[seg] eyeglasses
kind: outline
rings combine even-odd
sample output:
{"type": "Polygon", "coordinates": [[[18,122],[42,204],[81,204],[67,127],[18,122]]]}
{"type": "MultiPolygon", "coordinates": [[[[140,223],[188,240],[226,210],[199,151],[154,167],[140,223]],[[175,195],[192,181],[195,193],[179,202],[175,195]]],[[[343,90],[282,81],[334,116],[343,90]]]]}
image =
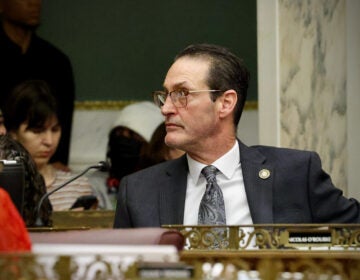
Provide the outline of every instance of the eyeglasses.
{"type": "Polygon", "coordinates": [[[223,90],[209,90],[211,89],[203,90],[192,90],[182,89],[178,89],[168,93],[164,91],[156,91],[152,93],[154,101],[155,104],[160,108],[165,104],[167,96],[170,96],[171,100],[175,107],[180,108],[186,107],[187,105],[187,96],[191,93],[213,92],[220,92],[223,90]]]}

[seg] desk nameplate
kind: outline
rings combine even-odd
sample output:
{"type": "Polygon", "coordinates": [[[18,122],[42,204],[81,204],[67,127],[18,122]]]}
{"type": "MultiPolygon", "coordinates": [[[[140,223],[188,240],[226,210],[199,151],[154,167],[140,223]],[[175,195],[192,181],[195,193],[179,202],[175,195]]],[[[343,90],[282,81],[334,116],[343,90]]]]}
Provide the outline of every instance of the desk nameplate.
{"type": "Polygon", "coordinates": [[[323,246],[328,247],[332,246],[333,242],[332,232],[329,230],[315,230],[311,229],[309,230],[289,230],[285,232],[286,237],[284,238],[288,241],[287,242],[285,246],[290,247],[295,246],[295,247],[299,246],[303,247],[304,246],[310,246],[321,247],[323,246]]]}

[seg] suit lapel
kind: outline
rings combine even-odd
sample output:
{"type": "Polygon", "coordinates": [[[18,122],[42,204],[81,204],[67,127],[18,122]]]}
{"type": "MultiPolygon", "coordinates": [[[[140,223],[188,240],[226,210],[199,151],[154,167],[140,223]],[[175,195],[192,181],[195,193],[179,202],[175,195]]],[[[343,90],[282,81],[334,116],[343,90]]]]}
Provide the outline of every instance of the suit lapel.
{"type": "Polygon", "coordinates": [[[270,165],[266,163],[266,158],[261,153],[254,149],[246,146],[239,141],[240,151],[240,159],[246,193],[252,219],[254,224],[273,223],[272,192],[273,192],[274,168],[270,165]]]}
{"type": "MultiPolygon", "coordinates": [[[[254,224],[258,224],[273,223],[272,194],[273,189],[274,171],[274,167],[266,163],[266,158],[261,153],[254,149],[246,146],[239,140],[241,166],[243,174],[245,189],[252,219],[254,224]],[[265,178],[261,178],[259,172],[263,170],[270,172],[269,177],[265,178]]],[[[178,159],[173,161],[164,172],[164,180],[159,193],[159,212],[161,225],[179,224],[183,224],[184,210],[186,192],[188,168],[186,154],[178,159]]]]}
{"type": "Polygon", "coordinates": [[[184,155],[178,159],[173,161],[171,165],[165,170],[165,180],[163,184],[160,189],[159,196],[159,209],[160,221],[161,225],[178,224],[183,224],[184,210],[186,192],[188,168],[186,156],[184,155]]]}

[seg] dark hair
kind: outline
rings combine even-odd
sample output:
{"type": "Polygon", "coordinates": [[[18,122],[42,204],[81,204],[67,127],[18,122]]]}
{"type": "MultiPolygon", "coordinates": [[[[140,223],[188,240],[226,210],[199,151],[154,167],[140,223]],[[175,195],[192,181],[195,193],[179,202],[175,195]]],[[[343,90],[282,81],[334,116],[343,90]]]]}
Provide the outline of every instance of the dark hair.
{"type": "MultiPolygon", "coordinates": [[[[224,47],[208,44],[195,44],[187,47],[183,50],[175,57],[175,61],[180,58],[185,56],[202,58],[210,62],[210,68],[208,73],[207,82],[210,89],[222,90],[225,91],[231,89],[235,90],[237,93],[238,99],[234,113],[234,124],[237,128],[244,106],[247,96],[247,92],[250,76],[249,72],[241,59],[224,47]]],[[[217,97],[223,93],[211,93],[213,101],[215,101],[217,97]]]]}
{"type": "Polygon", "coordinates": [[[152,137],[149,144],[149,148],[148,150],[149,156],[153,157],[154,164],[159,163],[166,160],[167,156],[168,156],[170,147],[168,147],[165,143],[165,137],[167,133],[166,130],[165,122],[162,122],[156,129],[152,135],[152,137]]]}
{"type": "Polygon", "coordinates": [[[153,133],[150,141],[141,163],[141,168],[145,168],[162,162],[167,160],[166,159],[170,148],[166,145],[164,141],[166,134],[166,129],[165,124],[163,121],[156,129],[153,133]]]}
{"type": "Polygon", "coordinates": [[[39,128],[43,127],[48,119],[54,116],[58,117],[58,111],[55,97],[52,95],[50,88],[46,82],[41,80],[28,80],[17,85],[11,93],[7,100],[4,110],[4,116],[6,129],[9,131],[14,131],[18,129],[22,123],[27,122],[28,124],[28,128],[39,128]]]}
{"type": "MultiPolygon", "coordinates": [[[[30,155],[27,151],[21,144],[14,140],[8,135],[0,135],[0,159],[15,160],[23,164],[25,171],[25,186],[24,203],[23,216],[26,226],[34,226],[36,219],[36,208],[41,198],[46,192],[46,187],[43,178],[38,171],[35,164],[30,155]]],[[[52,226],[52,221],[51,217],[52,209],[49,199],[45,199],[40,210],[39,215],[45,226],[52,226]]]]}
{"type": "Polygon", "coordinates": [[[129,174],[139,170],[140,168],[139,164],[140,160],[144,153],[147,148],[148,143],[144,138],[137,133],[131,129],[124,126],[117,126],[110,130],[106,156],[110,166],[109,174],[110,178],[115,178],[120,181],[122,177],[129,174]]]}

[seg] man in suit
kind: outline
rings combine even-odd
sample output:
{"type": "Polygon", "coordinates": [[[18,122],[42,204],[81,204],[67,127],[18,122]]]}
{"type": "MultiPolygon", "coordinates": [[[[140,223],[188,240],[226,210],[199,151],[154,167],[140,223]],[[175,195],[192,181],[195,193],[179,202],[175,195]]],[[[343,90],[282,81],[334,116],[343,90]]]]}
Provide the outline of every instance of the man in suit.
{"type": "Polygon", "coordinates": [[[187,46],[177,57],[165,76],[164,91],[154,92],[154,101],[160,107],[165,119],[167,133],[165,139],[166,144],[186,152],[181,158],[165,162],[143,170],[123,178],[119,190],[114,227],[156,227],[168,224],[194,225],[199,224],[224,224],[229,225],[273,223],[360,223],[360,204],[354,199],[348,199],[342,196],[342,191],[334,187],[329,176],[322,170],[320,158],[313,152],[262,146],[247,147],[236,136],[236,132],[246,98],[249,79],[248,71],[240,59],[223,47],[205,44],[187,46]],[[203,168],[210,165],[215,167],[216,179],[211,181],[203,168]],[[214,187],[217,191],[207,191],[214,187]]]}

